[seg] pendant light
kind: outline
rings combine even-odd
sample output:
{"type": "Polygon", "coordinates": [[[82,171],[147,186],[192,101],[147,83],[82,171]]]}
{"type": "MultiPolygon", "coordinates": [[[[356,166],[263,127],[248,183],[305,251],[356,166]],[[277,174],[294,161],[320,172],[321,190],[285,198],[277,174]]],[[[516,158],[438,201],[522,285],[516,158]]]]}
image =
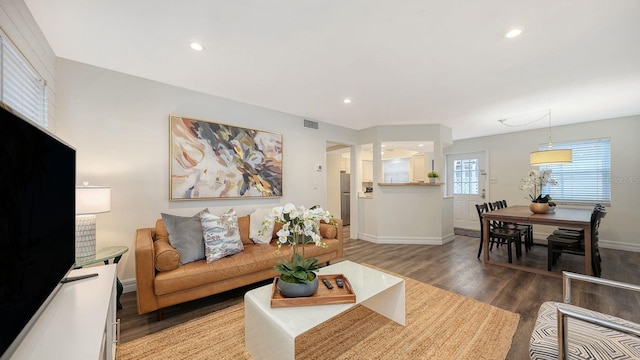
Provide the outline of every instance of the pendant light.
{"type": "Polygon", "coordinates": [[[551,126],[551,114],[549,110],[546,116],[548,116],[549,120],[548,134],[549,140],[546,150],[539,151],[535,151],[530,153],[530,165],[533,166],[553,164],[568,163],[572,162],[572,149],[553,149],[552,143],[551,126]]]}

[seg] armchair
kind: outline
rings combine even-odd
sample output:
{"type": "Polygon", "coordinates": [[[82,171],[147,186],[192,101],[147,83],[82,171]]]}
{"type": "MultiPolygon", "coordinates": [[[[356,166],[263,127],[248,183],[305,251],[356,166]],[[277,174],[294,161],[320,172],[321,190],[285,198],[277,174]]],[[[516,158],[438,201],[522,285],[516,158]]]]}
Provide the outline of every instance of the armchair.
{"type": "Polygon", "coordinates": [[[571,305],[571,279],[640,292],[640,286],[626,283],[579,274],[563,272],[563,295],[564,303],[552,302],[544,302],[540,308],[535,326],[530,341],[529,352],[532,360],[551,359],[567,359],[571,358],[586,359],[640,359],[640,324],[635,323],[609,315],[571,305]]]}

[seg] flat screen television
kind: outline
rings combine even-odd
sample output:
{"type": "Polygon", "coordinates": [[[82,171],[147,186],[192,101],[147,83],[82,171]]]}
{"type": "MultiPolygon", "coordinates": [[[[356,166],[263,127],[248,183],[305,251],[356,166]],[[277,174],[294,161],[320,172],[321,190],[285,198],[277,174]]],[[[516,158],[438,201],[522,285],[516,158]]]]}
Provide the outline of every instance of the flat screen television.
{"type": "Polygon", "coordinates": [[[61,286],[60,282],[73,267],[75,259],[75,179],[76,157],[75,150],[41,127],[22,117],[0,102],[0,217],[0,306],[0,359],[9,358],[45,306],[61,286]]]}

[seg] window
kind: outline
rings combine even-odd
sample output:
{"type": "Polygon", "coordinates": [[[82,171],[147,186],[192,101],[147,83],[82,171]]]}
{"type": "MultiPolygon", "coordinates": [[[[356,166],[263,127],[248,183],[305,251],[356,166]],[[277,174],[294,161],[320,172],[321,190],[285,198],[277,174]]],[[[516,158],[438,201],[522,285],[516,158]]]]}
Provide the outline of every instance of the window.
{"type": "MultiPolygon", "coordinates": [[[[553,143],[553,149],[572,149],[573,163],[541,166],[541,169],[551,169],[553,178],[559,183],[555,186],[546,185],[543,192],[548,193],[555,202],[571,204],[592,204],[596,203],[609,204],[611,200],[611,187],[610,176],[611,172],[610,159],[610,138],[560,143],[553,143]]],[[[541,150],[547,149],[547,145],[540,145],[541,150]]]]}
{"type": "Polygon", "coordinates": [[[454,194],[470,194],[477,195],[479,192],[479,167],[478,169],[479,159],[465,159],[463,160],[455,160],[453,164],[453,190],[454,194]]]}
{"type": "Polygon", "coordinates": [[[14,110],[44,127],[47,127],[47,99],[45,82],[31,66],[20,55],[6,37],[0,35],[0,99],[14,110]]]}
{"type": "Polygon", "coordinates": [[[395,158],[397,159],[384,160],[383,164],[384,182],[389,183],[405,183],[409,182],[409,158],[395,158]]]}

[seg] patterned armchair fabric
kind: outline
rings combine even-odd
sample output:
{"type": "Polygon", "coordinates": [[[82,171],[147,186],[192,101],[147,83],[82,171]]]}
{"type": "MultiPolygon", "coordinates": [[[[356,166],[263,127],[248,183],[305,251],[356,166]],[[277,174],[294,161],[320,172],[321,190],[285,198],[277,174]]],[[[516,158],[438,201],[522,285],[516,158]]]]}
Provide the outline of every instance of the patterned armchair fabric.
{"type": "Polygon", "coordinates": [[[563,303],[557,302],[546,302],[541,305],[533,332],[531,336],[529,350],[530,356],[532,360],[574,359],[640,359],[640,325],[617,317],[576,306],[571,304],[571,281],[581,281],[633,291],[640,292],[640,286],[632,284],[563,271],[563,303]]]}
{"type": "MultiPolygon", "coordinates": [[[[571,318],[568,322],[569,343],[567,352],[570,359],[640,359],[640,338],[571,318]]],[[[640,330],[640,325],[615,317],[568,304],[556,302],[544,302],[540,308],[534,330],[531,337],[529,351],[532,360],[558,360],[557,310],[559,306],[595,318],[608,321],[640,330]]]]}

